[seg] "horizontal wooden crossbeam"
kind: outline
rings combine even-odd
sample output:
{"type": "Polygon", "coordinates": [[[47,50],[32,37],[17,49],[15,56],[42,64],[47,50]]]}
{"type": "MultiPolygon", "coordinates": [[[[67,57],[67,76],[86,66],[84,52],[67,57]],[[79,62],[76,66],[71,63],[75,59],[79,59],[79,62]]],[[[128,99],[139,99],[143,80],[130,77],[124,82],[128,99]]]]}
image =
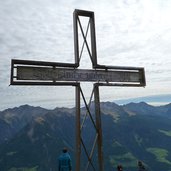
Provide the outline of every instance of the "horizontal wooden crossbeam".
{"type": "Polygon", "coordinates": [[[115,84],[115,86],[117,85],[121,86],[122,85],[145,86],[145,81],[144,70],[143,68],[123,67],[125,68],[119,67],[104,67],[101,69],[79,69],[68,67],[63,67],[62,68],[61,63],[56,63],[56,66],[54,66],[54,63],[33,61],[12,60],[11,85],[12,84],[19,85],[23,84],[24,85],[42,85],[51,85],[49,84],[56,85],[75,85],[75,83],[80,82],[98,82],[100,86],[101,85],[111,86],[115,84]]]}

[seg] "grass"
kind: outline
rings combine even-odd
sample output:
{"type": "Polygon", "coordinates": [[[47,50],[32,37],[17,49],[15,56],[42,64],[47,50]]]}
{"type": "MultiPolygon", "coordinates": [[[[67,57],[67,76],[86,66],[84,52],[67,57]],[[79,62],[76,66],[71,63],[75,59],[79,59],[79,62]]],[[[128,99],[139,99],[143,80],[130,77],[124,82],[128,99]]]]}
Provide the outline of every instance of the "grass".
{"type": "Polygon", "coordinates": [[[129,153],[122,154],[124,155],[119,155],[115,156],[115,155],[110,156],[110,163],[113,165],[117,163],[121,163],[126,167],[135,167],[137,162],[137,160],[132,154],[128,152],[129,153]]]}
{"type": "Polygon", "coordinates": [[[171,131],[160,130],[158,131],[166,135],[167,136],[171,137],[171,131]]]}
{"type": "Polygon", "coordinates": [[[11,156],[17,153],[18,152],[9,152],[5,155],[10,156],[11,156]]]}
{"type": "Polygon", "coordinates": [[[7,171],[37,171],[38,170],[38,166],[36,166],[32,168],[11,168],[7,171]]]}
{"type": "Polygon", "coordinates": [[[166,149],[158,148],[148,148],[147,151],[153,154],[154,155],[155,155],[157,161],[171,165],[171,161],[167,160],[166,158],[168,155],[168,151],[166,149]]]}

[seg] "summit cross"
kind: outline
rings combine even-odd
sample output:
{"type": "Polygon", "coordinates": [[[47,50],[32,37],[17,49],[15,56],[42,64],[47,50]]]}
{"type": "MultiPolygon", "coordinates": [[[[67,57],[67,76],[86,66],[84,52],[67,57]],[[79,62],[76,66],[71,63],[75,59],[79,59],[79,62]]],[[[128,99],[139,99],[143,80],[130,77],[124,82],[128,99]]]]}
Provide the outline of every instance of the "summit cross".
{"type": "Polygon", "coordinates": [[[112,66],[101,65],[97,63],[96,42],[95,27],[95,23],[94,12],[90,11],[80,10],[76,9],[73,14],[74,38],[75,63],[64,63],[41,61],[36,61],[22,60],[12,59],[11,64],[11,85],[18,85],[43,86],[41,85],[50,86],[75,86],[75,92],[76,101],[75,99],[76,117],[76,140],[75,159],[76,163],[75,170],[77,171],[81,171],[81,168],[86,171],[90,169],[90,168],[95,171],[104,171],[102,143],[101,115],[100,111],[100,107],[99,86],[115,86],[138,87],[143,87],[146,85],[144,68],[140,67],[112,66]],[[83,128],[84,120],[89,116],[96,132],[93,144],[90,151],[88,151],[85,143],[81,133],[83,128]],[[91,97],[89,103],[87,103],[83,92],[81,88],[80,82],[93,82],[93,88],[91,97]],[[79,69],[80,62],[85,46],[89,56],[92,63],[92,69],[79,69]],[[83,119],[81,117],[81,108],[80,99],[82,96],[87,112],[83,119]],[[87,162],[86,166],[81,166],[81,156],[83,149],[87,157],[87,162]],[[84,31],[80,18],[85,16],[88,20],[87,28],[84,31]],[[92,112],[90,109],[91,101],[94,94],[95,114],[95,118],[94,120],[92,112]],[[98,166],[92,159],[95,151],[97,145],[98,166]],[[88,35],[88,31],[90,31],[90,43],[87,39],[88,35]],[[80,37],[84,38],[83,39],[82,46],[80,46],[80,37]]]}

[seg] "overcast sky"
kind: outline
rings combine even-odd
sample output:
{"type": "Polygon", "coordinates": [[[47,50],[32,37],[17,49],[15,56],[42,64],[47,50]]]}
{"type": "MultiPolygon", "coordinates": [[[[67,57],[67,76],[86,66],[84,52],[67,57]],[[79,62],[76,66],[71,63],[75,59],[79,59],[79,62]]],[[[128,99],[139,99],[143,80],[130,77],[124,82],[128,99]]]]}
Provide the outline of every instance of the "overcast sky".
{"type": "MultiPolygon", "coordinates": [[[[104,87],[100,88],[100,96],[102,101],[112,101],[120,99],[134,98],[139,97],[166,94],[171,94],[171,11],[171,1],[169,0],[77,0],[70,0],[66,1],[62,0],[0,0],[0,110],[20,105],[27,104],[49,108],[53,108],[63,106],[73,107],[75,103],[74,99],[75,91],[74,87],[47,87],[15,86],[9,86],[10,82],[10,67],[11,59],[36,60],[62,62],[74,62],[73,28],[73,13],[74,9],[81,9],[95,12],[95,16],[98,63],[103,65],[128,66],[145,67],[147,85],[145,88],[117,87],[104,87]]],[[[91,68],[90,60],[84,56],[81,61],[83,67],[91,68]]],[[[91,92],[91,84],[84,84],[83,89],[87,97],[91,92]]]]}

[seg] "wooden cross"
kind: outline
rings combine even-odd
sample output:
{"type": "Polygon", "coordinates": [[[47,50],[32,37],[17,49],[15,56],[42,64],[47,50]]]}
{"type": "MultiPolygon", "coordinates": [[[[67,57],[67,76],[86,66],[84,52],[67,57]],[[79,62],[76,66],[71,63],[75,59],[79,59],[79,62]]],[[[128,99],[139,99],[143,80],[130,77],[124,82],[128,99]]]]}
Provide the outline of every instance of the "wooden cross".
{"type": "Polygon", "coordinates": [[[12,59],[11,66],[11,85],[41,85],[64,86],[75,86],[76,90],[76,167],[75,171],[80,171],[81,159],[80,161],[81,151],[81,146],[84,150],[88,161],[86,167],[83,166],[84,170],[88,170],[90,166],[94,170],[104,171],[103,163],[102,142],[101,116],[100,109],[99,86],[122,86],[143,87],[146,85],[144,68],[136,67],[129,67],[113,66],[99,65],[97,62],[96,46],[95,27],[94,12],[81,10],[76,9],[73,14],[74,38],[75,59],[75,63],[63,63],[40,61],[17,60],[12,59]],[[90,153],[87,149],[81,134],[81,130],[84,124],[81,125],[80,98],[81,96],[84,101],[87,110],[87,114],[83,120],[88,116],[89,116],[95,128],[96,134],[92,148],[90,153]],[[80,85],[80,82],[94,82],[94,86],[90,102],[94,93],[95,115],[95,120],[93,119],[92,114],[90,110],[90,103],[92,102],[87,103],[80,85]],[[87,50],[92,63],[92,69],[78,69],[83,50],[86,47],[87,50]],[[98,158],[98,168],[93,164],[92,157],[97,144],[98,158]],[[83,29],[80,17],[85,17],[89,19],[87,26],[86,31],[83,29]],[[80,37],[79,32],[80,30],[83,40],[84,40],[80,49],[80,37]],[[88,31],[90,31],[90,43],[87,41],[88,31]]]}

